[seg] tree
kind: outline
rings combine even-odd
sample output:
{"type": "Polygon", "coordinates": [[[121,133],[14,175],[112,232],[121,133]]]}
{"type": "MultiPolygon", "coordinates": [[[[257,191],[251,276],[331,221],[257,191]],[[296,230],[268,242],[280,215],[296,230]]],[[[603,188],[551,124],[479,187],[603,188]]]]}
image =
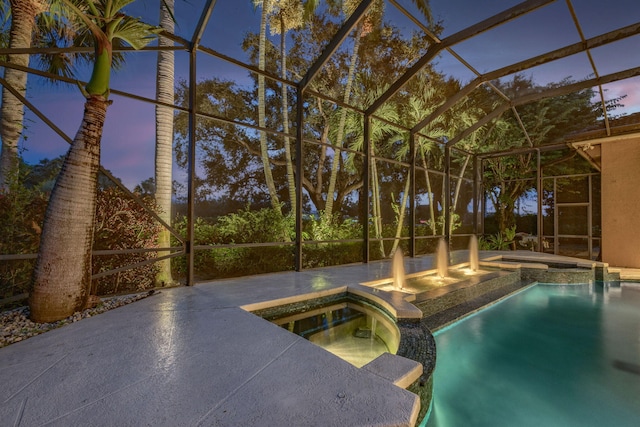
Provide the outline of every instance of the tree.
{"type": "MultiPolygon", "coordinates": [[[[2,93],[2,104],[0,112],[0,138],[2,142],[0,153],[0,191],[6,190],[11,179],[17,178],[18,164],[18,142],[23,129],[24,107],[21,101],[12,94],[7,88],[3,86],[2,93]]],[[[36,16],[47,10],[49,1],[45,0],[10,0],[12,16],[11,22],[9,48],[13,49],[30,48],[36,25],[36,16]]],[[[4,80],[22,96],[26,95],[27,74],[23,71],[6,67],[4,74],[4,80]]],[[[6,61],[25,68],[29,65],[29,54],[9,54],[6,61]]]]}
{"type": "MultiPolygon", "coordinates": [[[[486,130],[484,147],[489,147],[493,151],[503,150],[520,147],[534,147],[560,141],[569,133],[584,129],[596,122],[597,114],[591,101],[593,93],[592,89],[588,89],[557,97],[545,99],[518,107],[518,114],[528,134],[523,134],[517,118],[511,110],[498,119],[486,130]]],[[[495,209],[500,233],[515,225],[514,212],[516,201],[531,187],[531,183],[520,178],[530,177],[534,179],[537,166],[536,153],[531,152],[523,154],[488,159],[485,165],[485,174],[484,179],[489,198],[495,209]]],[[[499,89],[512,98],[517,98],[518,94],[542,91],[565,85],[571,82],[569,78],[557,83],[552,83],[543,87],[535,85],[532,79],[517,74],[511,82],[497,82],[499,89]]],[[[488,111],[497,101],[492,93],[482,92],[479,104],[488,111]]],[[[549,153],[545,156],[558,156],[558,153],[549,153]]]]}
{"type": "MultiPolygon", "coordinates": [[[[261,154],[255,133],[248,128],[202,118],[197,121],[196,133],[198,157],[202,161],[198,166],[198,174],[194,176],[198,190],[196,197],[199,204],[214,199],[235,198],[251,204],[254,208],[271,204],[270,197],[261,190],[265,184],[261,154]]],[[[251,101],[254,95],[251,90],[240,88],[233,82],[213,78],[198,82],[194,103],[198,111],[204,115],[232,118],[240,123],[251,121],[255,111],[251,101]]],[[[176,159],[179,167],[186,167],[188,138],[188,114],[181,112],[176,115],[175,123],[176,137],[176,159]]],[[[181,80],[176,89],[176,105],[186,106],[189,100],[187,83],[181,80]]],[[[282,175],[284,163],[283,159],[270,157],[270,163],[277,166],[273,172],[277,178],[276,182],[286,182],[282,175]]],[[[282,187],[276,187],[279,197],[283,197],[287,190],[282,187]]]]}
{"type": "MultiPolygon", "coordinates": [[[[272,17],[270,25],[272,34],[280,34],[280,70],[282,79],[286,80],[288,76],[287,71],[286,35],[288,31],[302,27],[319,4],[318,0],[308,0],[303,2],[299,0],[275,0],[273,4],[272,17]]],[[[287,172],[287,178],[289,197],[291,207],[290,211],[290,215],[294,217],[297,209],[296,202],[295,180],[292,156],[291,142],[289,137],[285,135],[284,140],[285,157],[287,172]]],[[[281,83],[281,90],[283,131],[285,134],[289,132],[289,118],[288,91],[286,83],[281,83]]]]}
{"type": "Polygon", "coordinates": [[[85,26],[81,29],[93,37],[95,53],[91,78],[82,91],[86,99],[83,118],[79,129],[68,152],[50,198],[43,226],[41,243],[34,273],[34,288],[29,301],[32,321],[47,322],[62,319],[85,307],[88,299],[91,282],[91,258],[98,173],[100,161],[100,142],[108,105],[110,75],[112,67],[112,49],[114,40],[120,40],[138,50],[150,42],[157,30],[123,14],[122,9],[134,0],[99,0],[92,2],[65,0],[65,5],[85,26]]]}
{"type": "MultiPolygon", "coordinates": [[[[160,105],[156,105],[156,139],[155,162],[155,199],[158,210],[158,216],[167,224],[171,225],[172,197],[173,138],[174,131],[173,126],[174,117],[173,108],[160,105]]],[[[156,96],[158,101],[168,104],[174,104],[174,52],[170,50],[162,50],[158,51],[156,86],[156,96]]],[[[160,27],[165,31],[173,33],[175,25],[173,18],[174,0],[164,0],[160,7],[160,27]]],[[[171,259],[166,259],[158,262],[158,270],[155,280],[156,286],[165,286],[173,283],[171,268],[171,259]]],[[[158,236],[158,246],[162,248],[171,246],[170,239],[171,235],[168,229],[163,227],[158,236]]],[[[174,44],[169,38],[159,37],[158,41],[159,47],[170,47],[174,44]]],[[[168,255],[170,253],[159,251],[158,256],[168,255]]]]}
{"type": "MultiPolygon", "coordinates": [[[[307,144],[303,153],[305,168],[302,184],[317,212],[324,212],[323,218],[331,221],[345,214],[342,207],[347,205],[354,192],[363,186],[360,160],[350,163],[348,151],[343,148],[351,145],[356,134],[346,128],[347,113],[350,109],[337,106],[332,102],[310,97],[305,109],[305,139],[318,140],[321,144],[307,144]],[[331,212],[331,219],[327,218],[327,212],[331,212]],[[334,186],[331,191],[332,174],[334,186]]],[[[310,83],[310,89],[333,99],[345,99],[345,81],[351,77],[351,87],[347,90],[350,105],[367,106],[376,98],[366,98],[367,91],[374,90],[380,94],[380,87],[389,87],[406,69],[406,64],[417,60],[425,50],[428,42],[425,38],[414,35],[409,39],[395,27],[384,24],[376,26],[367,26],[367,35],[357,39],[360,45],[356,62],[353,55],[353,44],[347,45],[332,56],[323,68],[310,83]],[[349,73],[355,63],[357,72],[349,73]],[[357,80],[366,73],[369,77],[357,80]]],[[[294,75],[302,75],[320,53],[326,42],[341,26],[329,12],[316,14],[312,23],[291,34],[294,41],[289,58],[294,75]]]]}
{"type": "MultiPolygon", "coordinates": [[[[269,159],[267,136],[265,130],[260,130],[259,134],[261,158],[264,170],[265,180],[269,192],[272,208],[280,210],[280,201],[276,190],[269,159]]],[[[252,0],[253,6],[262,8],[260,26],[258,53],[258,67],[260,71],[265,71],[266,55],[266,34],[268,18],[273,6],[275,0],[252,0]]],[[[266,93],[265,76],[259,72],[257,79],[258,79],[258,125],[262,128],[266,128],[266,93]]]]}
{"type": "MultiPolygon", "coordinates": [[[[358,24],[354,37],[354,43],[346,81],[344,93],[342,102],[349,104],[350,100],[353,80],[355,73],[358,59],[361,53],[361,40],[375,28],[380,26],[384,10],[384,1],[376,1],[370,8],[366,15],[358,24]]],[[[325,209],[324,210],[325,216],[329,221],[333,217],[334,195],[341,153],[340,149],[343,143],[344,129],[347,110],[341,107],[339,126],[337,134],[333,144],[336,148],[333,158],[325,209]]],[[[433,22],[428,0],[412,0],[431,26],[433,22]]],[[[350,16],[359,4],[359,0],[344,0],[342,4],[345,15],[350,16]]]]}

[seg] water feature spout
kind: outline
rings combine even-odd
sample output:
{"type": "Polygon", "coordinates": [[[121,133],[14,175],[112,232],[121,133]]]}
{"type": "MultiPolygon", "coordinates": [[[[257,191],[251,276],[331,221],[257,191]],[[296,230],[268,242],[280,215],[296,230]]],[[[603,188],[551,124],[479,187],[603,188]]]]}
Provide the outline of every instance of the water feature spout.
{"type": "Polygon", "coordinates": [[[475,272],[477,272],[479,268],[478,240],[476,235],[472,235],[470,239],[469,246],[469,269],[475,272]]]}
{"type": "Polygon", "coordinates": [[[392,272],[393,278],[394,288],[401,291],[404,287],[405,281],[405,273],[403,257],[402,251],[399,247],[395,252],[393,256],[392,263],[392,272]]]}
{"type": "Polygon", "coordinates": [[[436,255],[436,269],[438,277],[444,278],[448,276],[448,264],[449,266],[448,257],[448,248],[445,239],[440,239],[437,246],[436,255]]]}

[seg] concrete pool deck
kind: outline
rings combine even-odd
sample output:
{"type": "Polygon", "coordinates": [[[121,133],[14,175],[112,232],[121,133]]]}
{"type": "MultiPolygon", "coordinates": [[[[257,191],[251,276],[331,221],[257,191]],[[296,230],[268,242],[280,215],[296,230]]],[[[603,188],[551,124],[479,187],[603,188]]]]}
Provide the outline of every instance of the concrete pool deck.
{"type": "MultiPolygon", "coordinates": [[[[414,425],[419,407],[418,397],[370,370],[357,368],[303,339],[246,311],[243,307],[256,307],[268,301],[289,301],[302,295],[319,295],[367,281],[390,277],[391,267],[389,261],[384,261],[293,272],[277,273],[204,283],[191,287],[170,288],[139,301],[0,349],[0,417],[3,425],[26,426],[110,426],[117,425],[190,426],[205,425],[228,426],[296,426],[307,425],[340,426],[409,426],[414,425]]],[[[404,258],[407,273],[433,268],[432,257],[404,258]]]]}

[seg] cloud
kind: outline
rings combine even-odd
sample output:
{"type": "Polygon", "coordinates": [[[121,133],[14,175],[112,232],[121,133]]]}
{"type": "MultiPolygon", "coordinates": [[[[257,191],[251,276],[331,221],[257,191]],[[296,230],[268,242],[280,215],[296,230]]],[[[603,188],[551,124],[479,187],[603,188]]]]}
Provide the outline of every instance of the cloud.
{"type": "Polygon", "coordinates": [[[629,114],[640,111],[640,78],[636,78],[615,82],[608,84],[603,87],[604,91],[604,96],[606,100],[613,99],[624,96],[626,97],[620,101],[625,106],[615,110],[613,114],[629,114]]]}

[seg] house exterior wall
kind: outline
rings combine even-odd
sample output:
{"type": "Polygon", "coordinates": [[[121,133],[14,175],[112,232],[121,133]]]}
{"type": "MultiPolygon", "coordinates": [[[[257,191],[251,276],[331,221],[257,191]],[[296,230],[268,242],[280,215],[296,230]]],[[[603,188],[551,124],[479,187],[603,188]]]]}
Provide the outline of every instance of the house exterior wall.
{"type": "Polygon", "coordinates": [[[640,136],[636,138],[609,142],[601,144],[602,150],[601,154],[602,240],[602,260],[611,266],[640,268],[640,136]]]}

